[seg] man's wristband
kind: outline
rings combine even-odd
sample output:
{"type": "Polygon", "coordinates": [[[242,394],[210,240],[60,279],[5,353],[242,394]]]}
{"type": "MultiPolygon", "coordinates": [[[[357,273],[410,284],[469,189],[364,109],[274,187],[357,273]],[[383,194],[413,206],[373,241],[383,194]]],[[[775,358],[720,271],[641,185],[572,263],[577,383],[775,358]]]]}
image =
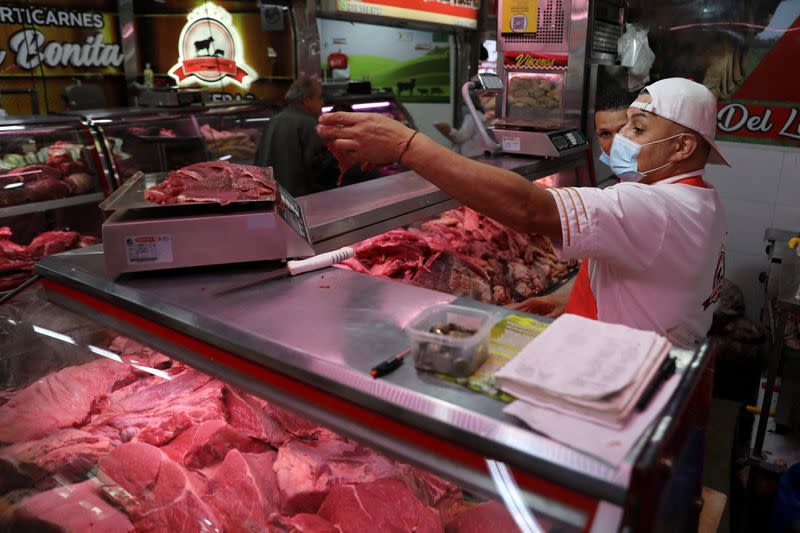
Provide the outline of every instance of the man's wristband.
{"type": "Polygon", "coordinates": [[[408,150],[412,141],[419,132],[418,131],[414,131],[414,132],[406,142],[404,147],[398,159],[398,163],[402,163],[402,159],[408,150]]]}

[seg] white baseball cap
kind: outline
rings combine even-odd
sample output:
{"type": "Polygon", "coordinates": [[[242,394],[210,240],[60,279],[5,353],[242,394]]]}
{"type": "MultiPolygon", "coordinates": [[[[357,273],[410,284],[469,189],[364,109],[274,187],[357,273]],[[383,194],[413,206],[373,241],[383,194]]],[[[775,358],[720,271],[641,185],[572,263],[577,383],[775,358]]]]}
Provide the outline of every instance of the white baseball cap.
{"type": "Polygon", "coordinates": [[[684,78],[667,78],[646,86],[643,91],[647,91],[651,99],[650,103],[635,101],[630,106],[653,113],[699,133],[710,145],[709,163],[731,166],[714,141],[717,123],[717,113],[716,98],[711,91],[701,84],[684,78]]]}

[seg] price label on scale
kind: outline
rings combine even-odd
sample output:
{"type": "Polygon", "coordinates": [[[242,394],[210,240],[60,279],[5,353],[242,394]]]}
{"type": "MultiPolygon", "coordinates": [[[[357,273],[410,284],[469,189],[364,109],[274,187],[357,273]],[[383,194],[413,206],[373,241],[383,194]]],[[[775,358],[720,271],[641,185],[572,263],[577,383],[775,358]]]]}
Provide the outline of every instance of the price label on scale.
{"type": "Polygon", "coordinates": [[[125,237],[125,248],[128,265],[133,265],[151,263],[172,263],[173,259],[172,236],[167,234],[160,235],[149,235],[131,236],[125,237]]]}

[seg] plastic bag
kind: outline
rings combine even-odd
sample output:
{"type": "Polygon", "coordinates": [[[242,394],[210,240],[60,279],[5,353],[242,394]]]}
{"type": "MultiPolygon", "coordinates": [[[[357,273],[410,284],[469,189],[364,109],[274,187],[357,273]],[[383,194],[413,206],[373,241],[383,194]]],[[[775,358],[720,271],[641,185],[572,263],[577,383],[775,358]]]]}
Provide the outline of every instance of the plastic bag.
{"type": "Polygon", "coordinates": [[[641,26],[636,24],[626,24],[626,31],[620,38],[618,42],[618,52],[620,57],[621,65],[629,68],[628,85],[628,90],[637,90],[642,88],[649,80],[649,72],[655,59],[655,55],[649,46],[647,36],[648,30],[641,26]]]}

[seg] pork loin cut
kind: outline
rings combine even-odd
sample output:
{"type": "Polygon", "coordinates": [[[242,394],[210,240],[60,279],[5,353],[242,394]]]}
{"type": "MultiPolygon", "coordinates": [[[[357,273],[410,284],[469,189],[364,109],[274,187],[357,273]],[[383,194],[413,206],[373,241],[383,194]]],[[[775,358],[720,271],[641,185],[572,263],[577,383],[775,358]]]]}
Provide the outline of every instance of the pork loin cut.
{"type": "Polygon", "coordinates": [[[57,487],[46,492],[40,493],[23,500],[14,513],[12,531],[41,531],[65,533],[125,533],[134,531],[134,526],[124,513],[105,501],[96,480],[88,480],[81,483],[57,487]]]}
{"type": "MultiPolygon", "coordinates": [[[[320,507],[318,515],[339,527],[343,533],[358,533],[368,531],[372,533],[400,533],[404,532],[427,533],[444,533],[442,523],[436,511],[420,502],[402,481],[390,478],[386,478],[356,485],[341,485],[333,488],[320,507]]],[[[483,532],[499,532],[505,530],[495,529],[488,529],[483,532]]]]}
{"type": "Polygon", "coordinates": [[[225,205],[233,201],[252,200],[274,200],[277,186],[273,178],[271,167],[265,168],[254,166],[233,164],[223,161],[214,161],[194,164],[169,173],[163,182],[145,191],[145,199],[152,202],[163,204],[202,202],[210,202],[225,205]]]}
{"type": "Polygon", "coordinates": [[[125,443],[115,449],[100,462],[98,476],[106,494],[125,510],[137,531],[168,531],[172,533],[195,533],[222,530],[222,525],[211,508],[203,499],[205,488],[199,476],[195,476],[178,465],[159,449],[147,443],[125,443]]]}

